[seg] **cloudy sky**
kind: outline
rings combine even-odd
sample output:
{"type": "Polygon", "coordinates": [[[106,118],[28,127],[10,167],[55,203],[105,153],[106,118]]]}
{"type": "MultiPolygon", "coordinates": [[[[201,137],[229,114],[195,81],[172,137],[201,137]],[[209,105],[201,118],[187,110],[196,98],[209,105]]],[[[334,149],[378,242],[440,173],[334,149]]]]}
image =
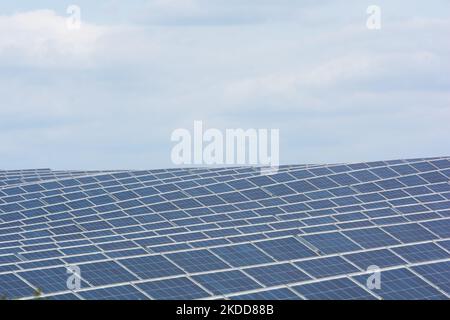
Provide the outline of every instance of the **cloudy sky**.
{"type": "Polygon", "coordinates": [[[58,169],[130,169],[172,167],[170,134],[177,128],[192,128],[194,120],[202,120],[208,128],[280,128],[280,161],[285,164],[350,162],[387,159],[450,155],[450,0],[347,1],[277,0],[194,0],[65,1],[0,1],[0,169],[48,167],[58,169]],[[374,4],[381,8],[381,30],[370,30],[366,27],[367,7],[374,4]],[[76,4],[81,10],[81,29],[67,29],[67,6],[76,4]]]}

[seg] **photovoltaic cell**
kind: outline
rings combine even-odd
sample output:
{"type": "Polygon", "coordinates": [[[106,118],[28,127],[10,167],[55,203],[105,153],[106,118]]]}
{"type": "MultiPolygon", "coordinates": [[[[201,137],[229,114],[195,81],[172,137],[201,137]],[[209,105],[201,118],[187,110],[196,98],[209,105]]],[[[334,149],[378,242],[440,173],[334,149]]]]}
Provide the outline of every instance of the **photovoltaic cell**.
{"type": "Polygon", "coordinates": [[[450,291],[450,261],[440,262],[436,263],[428,264],[412,267],[413,270],[418,273],[426,279],[437,286],[448,294],[450,291]]]}
{"type": "Polygon", "coordinates": [[[216,295],[227,294],[248,290],[256,289],[261,287],[260,285],[240,271],[236,270],[232,271],[220,272],[214,273],[210,273],[201,275],[193,276],[193,279],[202,285],[211,292],[216,295]]]}
{"type": "Polygon", "coordinates": [[[248,268],[244,269],[244,272],[250,275],[260,283],[266,286],[277,286],[275,285],[294,283],[306,280],[311,278],[303,272],[297,268],[290,264],[278,264],[276,265],[248,268]]]}
{"type": "Polygon", "coordinates": [[[168,258],[179,266],[184,270],[191,273],[198,272],[214,270],[226,269],[230,267],[210,252],[206,250],[197,250],[193,251],[189,251],[167,254],[167,259],[168,258]]]}
{"type": "Polygon", "coordinates": [[[211,249],[212,253],[213,252],[234,267],[239,267],[260,264],[269,263],[275,261],[262,251],[255,246],[251,244],[242,244],[240,245],[229,246],[211,249]]]}
{"type": "Polygon", "coordinates": [[[119,286],[95,289],[87,291],[81,291],[77,293],[84,299],[91,300],[148,300],[148,298],[134,287],[130,285],[125,285],[123,286],[119,286]]]}
{"type": "Polygon", "coordinates": [[[313,245],[325,254],[329,254],[345,252],[360,250],[362,248],[341,234],[337,232],[333,232],[331,233],[327,233],[311,235],[306,235],[301,237],[313,245]]]}
{"type": "Polygon", "coordinates": [[[450,252],[450,240],[443,240],[445,241],[441,241],[437,242],[439,245],[449,252],[450,252]]]}
{"type": "Polygon", "coordinates": [[[397,239],[404,243],[418,242],[423,241],[436,239],[436,236],[431,233],[420,225],[416,223],[407,224],[390,226],[383,227],[383,229],[389,233],[397,239]]]}
{"type": "Polygon", "coordinates": [[[449,238],[450,236],[450,219],[445,219],[441,220],[438,220],[426,222],[422,223],[424,227],[440,237],[445,238],[449,238]]]}
{"type": "Polygon", "coordinates": [[[295,286],[292,288],[307,299],[312,300],[373,300],[377,299],[376,297],[347,278],[336,279],[295,286]]]}
{"type": "Polygon", "coordinates": [[[169,260],[162,256],[152,255],[154,256],[147,256],[131,258],[123,259],[117,261],[122,265],[142,279],[150,279],[169,276],[179,275],[184,273],[182,270],[169,261],[169,260]]]}
{"type": "Polygon", "coordinates": [[[450,258],[450,254],[433,243],[425,243],[423,244],[418,244],[399,247],[394,248],[390,249],[406,260],[412,263],[444,259],[450,258]]]}
{"type": "MultiPolygon", "coordinates": [[[[374,292],[378,295],[387,300],[415,300],[446,299],[446,296],[407,269],[403,268],[391,270],[381,272],[381,289],[374,289],[374,292]]],[[[367,278],[372,274],[367,274],[364,275],[352,277],[364,286],[367,282],[367,278]]]]}
{"type": "Polygon", "coordinates": [[[379,250],[375,250],[344,255],[344,258],[348,260],[363,270],[367,270],[368,267],[376,265],[381,268],[385,267],[398,266],[406,264],[406,261],[402,259],[391,251],[387,249],[381,249],[379,250]]]}
{"type": "Polygon", "coordinates": [[[275,289],[246,294],[239,295],[230,297],[231,300],[300,300],[301,298],[292,291],[286,288],[281,288],[279,289],[275,289]]]}
{"type": "MultiPolygon", "coordinates": [[[[34,287],[40,290],[44,293],[49,293],[63,291],[68,291],[67,283],[70,276],[73,276],[73,273],[71,273],[64,267],[55,267],[57,268],[40,269],[22,272],[19,273],[20,277],[24,278],[27,282],[31,283],[34,287]]],[[[80,281],[81,287],[90,287],[85,281],[80,281]]]]}
{"type": "Polygon", "coordinates": [[[281,239],[264,241],[254,243],[257,247],[261,249],[269,255],[279,261],[296,259],[310,257],[317,255],[314,252],[294,238],[290,237],[281,239]]]}
{"type": "Polygon", "coordinates": [[[67,293],[63,294],[59,294],[50,296],[47,296],[43,299],[48,300],[80,300],[80,298],[74,294],[72,293],[67,293]]]}
{"type": "Polygon", "coordinates": [[[209,296],[209,294],[188,278],[182,277],[150,282],[140,283],[136,285],[138,287],[147,294],[154,299],[163,300],[193,299],[197,299],[209,296]]]}
{"type": "Polygon", "coordinates": [[[343,232],[345,235],[361,246],[366,249],[388,246],[393,245],[401,243],[392,237],[388,234],[382,230],[378,228],[365,228],[363,229],[351,230],[343,232]]]}
{"type": "Polygon", "coordinates": [[[322,258],[300,261],[295,263],[299,268],[305,271],[309,274],[316,278],[320,278],[337,275],[354,273],[359,271],[359,269],[339,256],[334,256],[330,257],[322,258]]]}
{"type": "Polygon", "coordinates": [[[35,289],[30,286],[23,281],[15,275],[10,273],[11,274],[0,274],[0,296],[4,299],[14,299],[29,296],[33,296],[35,289]]]}
{"type": "Polygon", "coordinates": [[[79,266],[81,273],[81,277],[89,283],[95,286],[107,285],[108,284],[120,283],[138,280],[137,278],[114,261],[106,261],[102,262],[98,262],[80,265],[79,266]]]}

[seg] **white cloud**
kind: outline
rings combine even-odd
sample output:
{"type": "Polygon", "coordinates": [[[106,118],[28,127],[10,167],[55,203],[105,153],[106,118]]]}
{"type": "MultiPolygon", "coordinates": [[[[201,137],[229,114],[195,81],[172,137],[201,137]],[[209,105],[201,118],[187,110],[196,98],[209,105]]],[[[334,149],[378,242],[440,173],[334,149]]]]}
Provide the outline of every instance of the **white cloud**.
{"type": "Polygon", "coordinates": [[[24,66],[40,66],[44,67],[57,66],[70,66],[77,67],[81,64],[89,63],[92,56],[96,49],[97,41],[108,32],[106,28],[87,23],[82,22],[81,29],[77,30],[72,30],[67,27],[67,17],[57,15],[54,11],[48,10],[39,10],[14,14],[10,16],[0,16],[0,62],[24,66]]]}

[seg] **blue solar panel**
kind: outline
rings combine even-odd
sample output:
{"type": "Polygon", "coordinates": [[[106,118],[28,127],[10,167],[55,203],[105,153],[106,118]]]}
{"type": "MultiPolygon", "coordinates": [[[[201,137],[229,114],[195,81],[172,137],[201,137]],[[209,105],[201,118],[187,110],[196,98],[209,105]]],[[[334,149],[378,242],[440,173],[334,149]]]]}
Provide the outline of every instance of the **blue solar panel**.
{"type": "MultiPolygon", "coordinates": [[[[373,292],[378,295],[387,300],[398,300],[441,299],[446,299],[446,296],[407,269],[402,268],[400,269],[390,270],[381,272],[381,285],[380,289],[373,289],[373,292]]],[[[353,277],[363,285],[366,285],[369,275],[364,275],[353,277]]]]}
{"type": "Polygon", "coordinates": [[[78,296],[73,293],[67,293],[63,294],[59,294],[50,296],[46,296],[45,299],[46,300],[80,300],[80,298],[78,296]]]}
{"type": "Polygon", "coordinates": [[[392,237],[388,234],[382,230],[378,228],[365,228],[362,229],[346,231],[342,232],[348,237],[361,246],[366,249],[388,246],[393,245],[401,243],[392,237]]]}
{"type": "Polygon", "coordinates": [[[35,291],[35,289],[27,284],[19,278],[14,274],[0,274],[0,297],[3,299],[14,299],[28,296],[32,296],[35,291]]]}
{"type": "MultiPolygon", "coordinates": [[[[40,289],[45,294],[54,292],[63,291],[68,291],[69,289],[67,283],[69,276],[73,275],[73,273],[69,273],[65,267],[57,267],[55,268],[41,269],[29,271],[21,272],[20,277],[24,278],[27,282],[31,283],[34,287],[40,289]]],[[[82,288],[90,286],[86,282],[81,280],[80,284],[82,288]]]]}
{"type": "Polygon", "coordinates": [[[226,183],[237,190],[241,190],[254,188],[255,186],[254,184],[246,180],[233,180],[235,181],[230,181],[226,183]]]}
{"type": "Polygon", "coordinates": [[[178,275],[183,274],[183,271],[168,260],[164,256],[146,256],[142,257],[130,258],[118,260],[119,263],[124,266],[129,270],[142,279],[150,279],[162,277],[178,275]]]}
{"type": "Polygon", "coordinates": [[[354,273],[359,271],[359,269],[339,256],[330,256],[332,257],[321,258],[309,260],[300,261],[295,263],[300,269],[305,271],[309,274],[316,278],[320,278],[344,274],[349,274],[354,273]]]}
{"type": "Polygon", "coordinates": [[[296,181],[294,182],[290,182],[286,184],[288,187],[300,193],[303,193],[316,190],[318,189],[313,185],[310,183],[306,181],[296,181]]]}
{"type": "Polygon", "coordinates": [[[211,249],[211,251],[234,267],[239,267],[260,264],[269,263],[275,261],[255,246],[251,244],[242,244],[240,245],[229,246],[211,249]]]}
{"type": "Polygon", "coordinates": [[[428,240],[432,240],[437,238],[437,237],[421,226],[415,222],[410,224],[399,225],[391,226],[387,226],[382,228],[389,233],[397,239],[398,239],[404,243],[418,242],[428,240]]]}
{"type": "Polygon", "coordinates": [[[295,283],[306,280],[311,278],[303,272],[294,266],[290,264],[278,264],[274,265],[248,268],[244,269],[244,272],[250,275],[260,283],[266,286],[273,286],[290,283],[295,283]]]}
{"type": "Polygon", "coordinates": [[[259,200],[263,199],[270,198],[270,195],[266,192],[260,189],[254,188],[256,189],[250,189],[241,191],[242,194],[247,198],[251,200],[259,200]]]}
{"type": "Polygon", "coordinates": [[[317,248],[322,252],[328,254],[345,252],[359,250],[362,248],[338,232],[333,232],[331,233],[327,233],[311,235],[302,236],[302,238],[309,242],[317,248]]]}
{"type": "Polygon", "coordinates": [[[445,238],[449,238],[450,236],[450,219],[445,219],[443,220],[439,220],[427,222],[422,223],[424,227],[440,237],[445,238]]]}
{"type": "Polygon", "coordinates": [[[171,300],[184,299],[196,299],[204,297],[209,294],[203,289],[189,279],[183,277],[181,278],[175,278],[157,281],[148,282],[142,283],[137,284],[136,286],[143,291],[153,299],[171,300]]]}
{"type": "Polygon", "coordinates": [[[278,289],[275,289],[246,294],[239,295],[235,296],[231,296],[230,299],[235,300],[300,300],[301,298],[292,291],[286,288],[282,288],[278,289]]]}
{"type": "Polygon", "coordinates": [[[309,257],[317,255],[314,252],[294,238],[286,238],[274,240],[263,241],[255,243],[255,247],[256,246],[261,249],[269,255],[279,261],[296,259],[309,257]]]}
{"type": "Polygon", "coordinates": [[[267,186],[264,189],[266,190],[273,195],[279,196],[283,196],[297,193],[292,189],[282,184],[277,184],[279,185],[267,186]]]}
{"type": "Polygon", "coordinates": [[[95,289],[86,291],[81,291],[77,294],[84,299],[91,300],[148,300],[149,298],[145,296],[142,292],[139,291],[134,287],[130,285],[126,285],[122,286],[119,286],[104,288],[95,289]]]}
{"type": "Polygon", "coordinates": [[[194,251],[190,251],[174,253],[168,254],[166,255],[169,259],[188,272],[198,272],[223,269],[231,268],[212,253],[206,250],[196,250],[194,251]]]}
{"type": "Polygon", "coordinates": [[[234,270],[236,271],[231,271],[211,273],[200,275],[194,276],[193,279],[202,285],[214,294],[218,295],[254,289],[262,287],[258,283],[253,280],[240,271],[234,270]]]}
{"type": "Polygon", "coordinates": [[[89,283],[96,286],[118,283],[127,282],[131,281],[138,280],[135,276],[126,270],[114,261],[106,261],[102,262],[98,262],[80,265],[79,266],[81,273],[81,278],[85,280],[89,283]]]}
{"type": "Polygon", "coordinates": [[[442,290],[448,293],[450,292],[450,261],[446,261],[444,262],[434,263],[412,267],[413,270],[438,287],[442,290]]]}
{"type": "Polygon", "coordinates": [[[400,256],[406,260],[412,263],[444,259],[450,258],[450,254],[444,250],[433,243],[426,243],[422,244],[418,244],[399,247],[390,249],[400,256]]]}
{"type": "Polygon", "coordinates": [[[294,286],[293,289],[307,299],[312,300],[352,300],[356,299],[361,300],[375,300],[376,297],[346,277],[337,279],[301,285],[299,286],[294,286]]]}
{"type": "Polygon", "coordinates": [[[405,165],[407,164],[404,165],[392,166],[391,169],[397,172],[402,175],[406,175],[411,174],[419,172],[413,168],[409,165],[405,165]]]}
{"type": "Polygon", "coordinates": [[[402,259],[391,251],[386,249],[379,250],[374,250],[365,252],[361,252],[352,254],[344,255],[345,258],[362,269],[366,271],[368,267],[373,266],[377,266],[380,268],[386,267],[397,266],[406,264],[406,261],[402,259]]]}
{"type": "Polygon", "coordinates": [[[441,241],[437,242],[439,245],[449,252],[450,252],[450,240],[443,240],[445,241],[441,241]]]}

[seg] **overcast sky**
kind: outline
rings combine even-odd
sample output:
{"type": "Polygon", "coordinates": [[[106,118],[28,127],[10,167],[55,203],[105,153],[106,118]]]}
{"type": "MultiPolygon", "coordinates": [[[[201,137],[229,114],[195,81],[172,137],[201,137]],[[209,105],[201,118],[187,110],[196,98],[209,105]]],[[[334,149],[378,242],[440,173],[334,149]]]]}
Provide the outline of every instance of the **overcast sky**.
{"type": "Polygon", "coordinates": [[[208,128],[253,128],[280,129],[280,162],[286,164],[348,162],[450,155],[450,0],[347,1],[279,0],[202,0],[62,1],[0,1],[0,169],[49,167],[56,169],[129,169],[173,167],[170,157],[172,131],[178,128],[192,129],[194,120],[202,120],[208,128]],[[368,30],[366,8],[373,3],[381,7],[381,30],[368,30]],[[81,8],[81,29],[68,30],[66,9],[73,3],[81,8]]]}

